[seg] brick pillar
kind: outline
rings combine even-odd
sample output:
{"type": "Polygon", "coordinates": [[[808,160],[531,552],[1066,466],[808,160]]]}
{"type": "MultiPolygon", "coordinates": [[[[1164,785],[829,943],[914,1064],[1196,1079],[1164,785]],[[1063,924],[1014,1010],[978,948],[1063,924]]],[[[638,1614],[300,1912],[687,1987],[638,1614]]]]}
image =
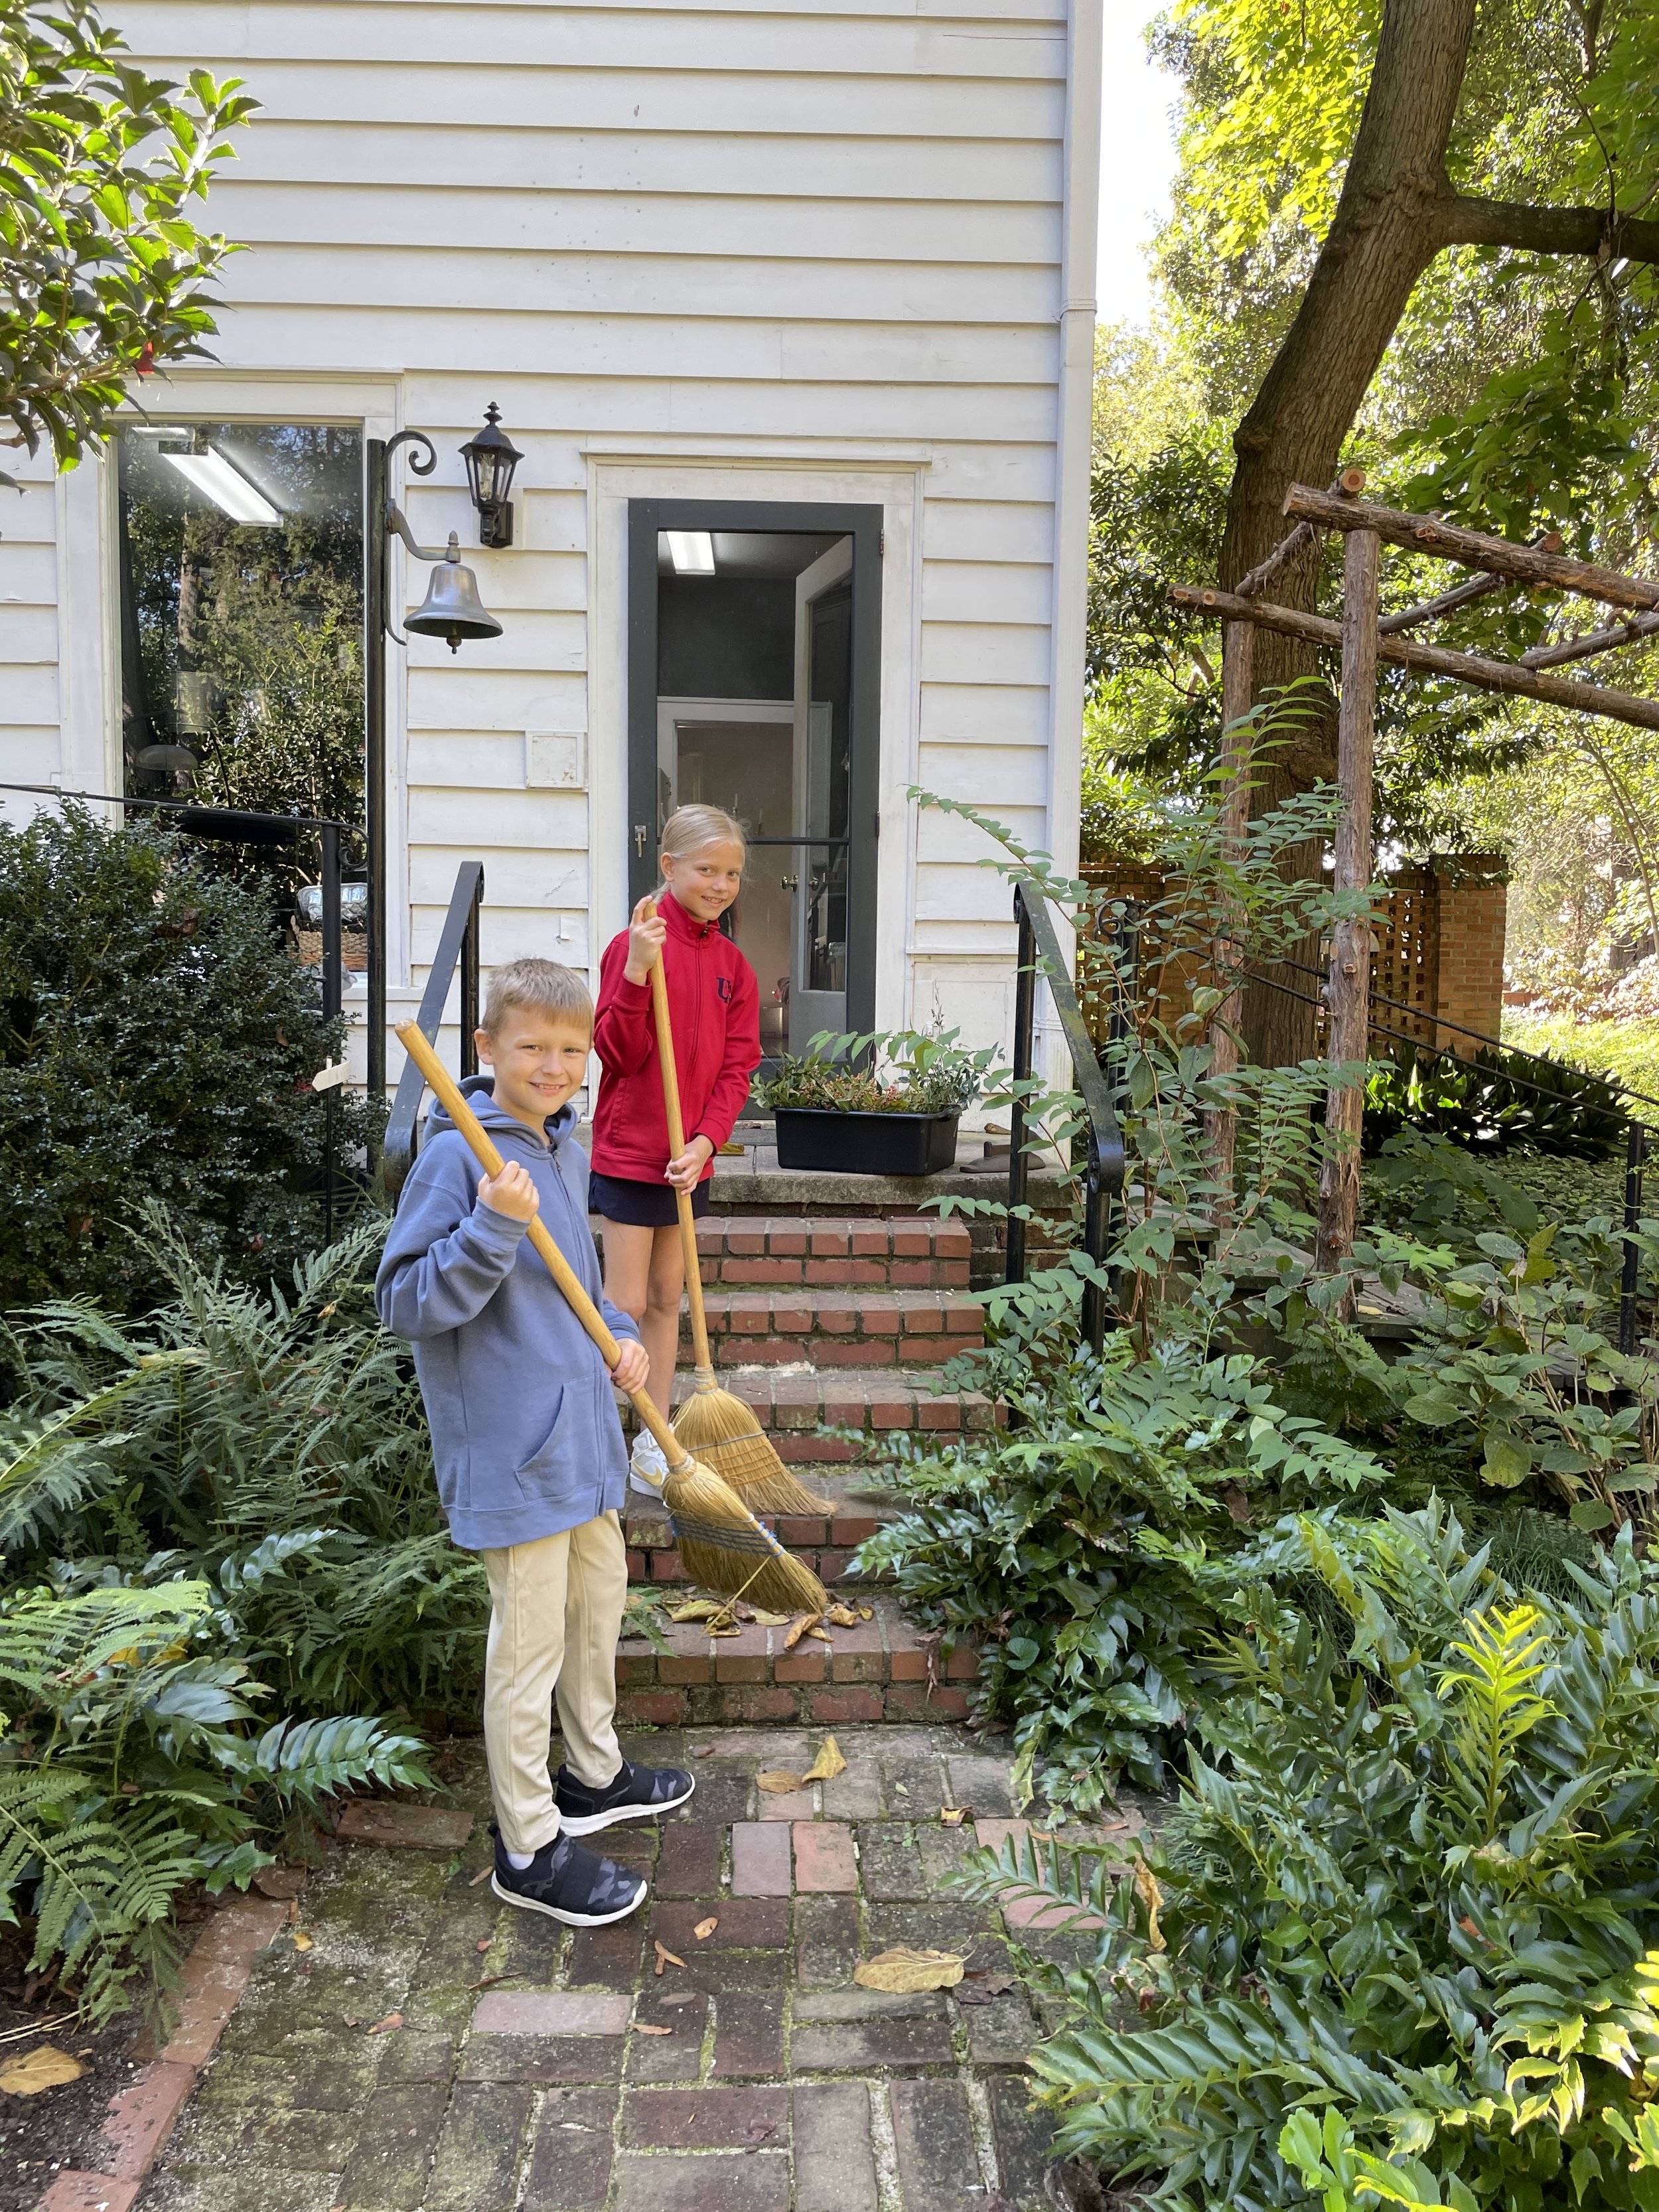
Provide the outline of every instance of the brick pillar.
{"type": "MultiPolygon", "coordinates": [[[[1435,880],[1438,922],[1434,1001],[1437,1020],[1497,1037],[1501,1026],[1506,909],[1506,866],[1501,855],[1434,855],[1430,864],[1435,880]]],[[[1467,1058],[1482,1048],[1474,1039],[1445,1028],[1437,1029],[1437,1042],[1467,1058]]]]}

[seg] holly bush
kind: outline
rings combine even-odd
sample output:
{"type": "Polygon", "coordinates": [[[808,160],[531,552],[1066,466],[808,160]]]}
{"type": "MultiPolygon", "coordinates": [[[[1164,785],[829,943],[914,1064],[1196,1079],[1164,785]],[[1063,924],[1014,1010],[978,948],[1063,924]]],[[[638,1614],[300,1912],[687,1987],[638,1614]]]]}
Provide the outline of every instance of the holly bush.
{"type": "MultiPolygon", "coordinates": [[[[7,1193],[7,1235],[0,1243],[0,1308],[82,1294],[130,1311],[153,1300],[161,1280],[137,1220],[146,1199],[164,1203],[199,1256],[222,1258],[243,1277],[264,1281],[322,1241],[327,1106],[310,1079],[340,1055],[344,1026],[323,1021],[314,976],[283,952],[267,900],[208,871],[186,840],[155,827],[112,830],[71,805],[21,828],[0,823],[0,1164],[7,1193]]],[[[339,1091],[333,1108],[341,1160],[360,1154],[370,1132],[367,1107],[339,1091]]]]}

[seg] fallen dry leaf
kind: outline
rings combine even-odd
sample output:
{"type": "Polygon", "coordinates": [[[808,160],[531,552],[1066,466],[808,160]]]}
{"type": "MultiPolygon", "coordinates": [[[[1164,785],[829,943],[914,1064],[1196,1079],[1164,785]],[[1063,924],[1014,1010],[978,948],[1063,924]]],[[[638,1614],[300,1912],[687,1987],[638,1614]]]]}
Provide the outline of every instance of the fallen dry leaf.
{"type": "Polygon", "coordinates": [[[313,1939],[307,1934],[296,1930],[291,1939],[295,1950],[301,1952],[308,1951],[313,1948],[313,1939]]]}
{"type": "Polygon", "coordinates": [[[1159,1914],[1164,1900],[1159,1885],[1144,1860],[1136,1858],[1133,1869],[1136,1887],[1148,1911],[1148,1944],[1153,1952],[1161,1952],[1167,1948],[1159,1926],[1159,1914]]]}
{"type": "Polygon", "coordinates": [[[695,1938],[700,1942],[707,1940],[715,1930],[719,1924],[718,1917],[711,1916],[696,1923],[693,1931],[695,1938]]]}
{"type": "Polygon", "coordinates": [[[88,2069],[67,2052],[48,2043],[9,2062],[0,2071],[0,2089],[15,2095],[31,2096],[79,2079],[88,2069]]]}
{"type": "Polygon", "coordinates": [[[470,1880],[468,1886],[471,1887],[477,1887],[489,1879],[494,1870],[492,1866],[487,1865],[470,1880]]]}
{"type": "Polygon", "coordinates": [[[476,1950],[481,1954],[488,1953],[492,1947],[494,1938],[488,1938],[477,1941],[475,1947],[476,1950]]]}
{"type": "Polygon", "coordinates": [[[784,1626],[792,1617],[788,1614],[773,1612],[758,1607],[743,1609],[751,1612],[751,1617],[756,1625],[765,1626],[784,1626]]]}
{"type": "Polygon", "coordinates": [[[963,1978],[964,1960],[959,1955],[927,1948],[896,1946],[856,1965],[853,1979],[860,1986],[900,1995],[953,1988],[963,1978]]]}
{"type": "Polygon", "coordinates": [[[831,1605],[825,1617],[834,1626],[849,1627],[858,1625],[860,1615],[856,1609],[846,1603],[838,1601],[831,1605]]]}
{"type": "Polygon", "coordinates": [[[703,1991],[692,1990],[662,1994],[657,2001],[663,2008],[678,2008],[700,2000],[705,1996],[703,1991]]]}
{"type": "Polygon", "coordinates": [[[815,1622],[805,1630],[805,1635],[832,1644],[833,1639],[829,1631],[820,1624],[815,1622]]]}
{"type": "Polygon", "coordinates": [[[763,1791],[775,1795],[797,1793],[803,1785],[803,1777],[793,1772],[779,1770],[769,1770],[759,1773],[757,1777],[757,1786],[763,1791]]]}
{"type": "Polygon", "coordinates": [[[868,1621],[873,1618],[873,1608],[867,1605],[861,1605],[859,1608],[860,1616],[862,1620],[868,1621]]]}
{"type": "Polygon", "coordinates": [[[784,1638],[783,1648],[786,1651],[794,1649],[805,1633],[816,1622],[818,1616],[812,1613],[803,1613],[795,1617],[784,1638]]]}
{"type": "Polygon", "coordinates": [[[395,2011],[389,2014],[372,2026],[368,2032],[371,2035],[389,2032],[401,2027],[404,2023],[404,2015],[400,2012],[395,2011]]]}
{"type": "Polygon", "coordinates": [[[967,1816],[966,1808],[943,1807],[939,1816],[942,1826],[956,1827],[962,1826],[967,1816]]]}
{"type": "Polygon", "coordinates": [[[673,2033],[672,2026],[653,2024],[635,2020],[633,2024],[636,2033],[652,2036],[668,2036],[673,2033]]]}
{"type": "Polygon", "coordinates": [[[971,1983],[965,1978],[963,1984],[953,1986],[951,1994],[958,2003],[972,2006],[988,2004],[1014,1985],[1014,1978],[1008,1974],[987,1974],[969,1970],[973,1978],[971,1983]]]}
{"type": "Polygon", "coordinates": [[[669,1619],[677,1623],[707,1622],[727,1614],[731,1609],[726,1602],[704,1598],[692,1598],[671,1609],[669,1619]]]}
{"type": "Polygon", "coordinates": [[[835,1738],[831,1735],[825,1738],[811,1765],[801,1778],[803,1784],[823,1781],[834,1778],[846,1770],[847,1762],[840,1752],[835,1738]]]}
{"type": "Polygon", "coordinates": [[[297,1899],[289,1901],[285,1917],[287,1923],[291,1927],[298,1924],[300,1917],[300,1910],[297,1899]]]}
{"type": "Polygon", "coordinates": [[[655,1955],[654,1972],[659,1978],[662,1975],[665,1964],[672,1964],[675,1966],[684,1968],[685,1963],[683,1959],[671,1952],[658,1940],[653,1939],[655,1955]]]}

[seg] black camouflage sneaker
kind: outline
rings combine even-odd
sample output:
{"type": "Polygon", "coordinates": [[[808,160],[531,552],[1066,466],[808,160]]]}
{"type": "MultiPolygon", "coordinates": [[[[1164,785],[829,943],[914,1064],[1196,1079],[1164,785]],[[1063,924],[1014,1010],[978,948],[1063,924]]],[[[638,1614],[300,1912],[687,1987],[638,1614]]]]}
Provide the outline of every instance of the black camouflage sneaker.
{"type": "Polygon", "coordinates": [[[490,1832],[495,1840],[495,1867],[490,1887],[498,1899],[575,1927],[599,1926],[625,1918],[639,1906],[647,1892],[645,1879],[585,1850],[566,1833],[536,1852],[528,1868],[513,1868],[494,1823],[490,1832]]]}
{"type": "Polygon", "coordinates": [[[595,1790],[579,1782],[562,1766],[554,1779],[555,1797],[562,1831],[574,1835],[586,1834],[620,1821],[653,1818],[687,1802],[694,1792],[695,1782],[689,1771],[671,1768],[635,1767],[624,1759],[618,1774],[605,1789],[595,1790]]]}

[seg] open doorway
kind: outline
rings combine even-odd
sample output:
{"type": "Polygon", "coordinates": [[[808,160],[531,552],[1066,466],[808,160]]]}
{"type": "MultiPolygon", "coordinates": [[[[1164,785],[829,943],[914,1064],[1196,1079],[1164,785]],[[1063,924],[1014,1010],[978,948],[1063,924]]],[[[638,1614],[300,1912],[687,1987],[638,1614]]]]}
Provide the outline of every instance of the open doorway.
{"type": "Polygon", "coordinates": [[[879,508],[641,501],[630,506],[630,891],[635,897],[655,884],[657,836],[674,807],[696,799],[724,806],[744,823],[752,848],[744,889],[725,924],[755,969],[760,987],[763,1048],[768,1059],[801,1049],[817,1031],[873,1025],[879,508]]]}

